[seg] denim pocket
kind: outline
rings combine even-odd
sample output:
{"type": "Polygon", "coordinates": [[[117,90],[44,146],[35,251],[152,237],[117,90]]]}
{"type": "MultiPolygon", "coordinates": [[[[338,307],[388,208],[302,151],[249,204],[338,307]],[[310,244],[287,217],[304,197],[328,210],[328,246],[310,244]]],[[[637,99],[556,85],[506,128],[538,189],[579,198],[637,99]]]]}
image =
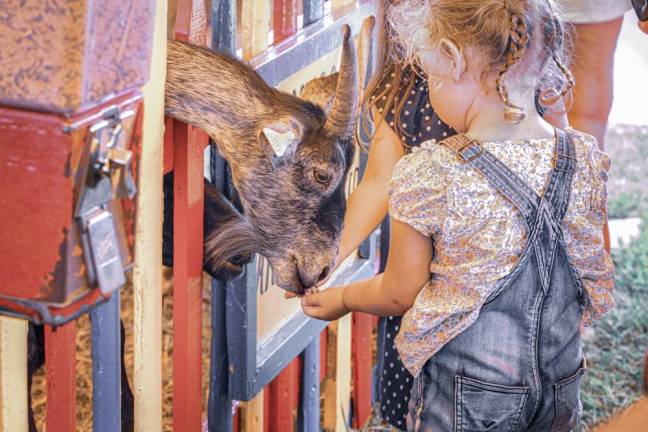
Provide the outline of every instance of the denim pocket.
{"type": "Polygon", "coordinates": [[[580,399],[580,384],[585,370],[584,363],[576,372],[567,378],[560,381],[554,385],[555,391],[555,406],[556,416],[551,430],[554,432],[568,432],[575,428],[580,421],[582,410],[582,405],[580,399]]]}
{"type": "Polygon", "coordinates": [[[482,432],[487,431],[510,432],[514,431],[518,424],[520,416],[526,402],[529,391],[529,386],[506,386],[491,384],[461,376],[455,376],[455,432],[482,432]]]}

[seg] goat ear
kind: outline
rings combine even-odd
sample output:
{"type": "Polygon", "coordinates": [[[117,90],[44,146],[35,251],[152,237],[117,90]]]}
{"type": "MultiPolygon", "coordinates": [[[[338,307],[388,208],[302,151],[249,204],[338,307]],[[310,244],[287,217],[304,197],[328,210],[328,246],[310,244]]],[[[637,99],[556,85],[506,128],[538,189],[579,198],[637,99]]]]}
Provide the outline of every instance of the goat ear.
{"type": "Polygon", "coordinates": [[[327,115],[330,111],[335,94],[337,84],[338,72],[326,76],[313,79],[306,83],[299,96],[304,99],[319,105],[327,115]]]}
{"type": "Polygon", "coordinates": [[[294,154],[301,137],[301,132],[299,127],[292,121],[280,121],[265,126],[262,130],[263,141],[266,141],[266,151],[273,161],[273,163],[280,159],[290,159],[294,154]]]}

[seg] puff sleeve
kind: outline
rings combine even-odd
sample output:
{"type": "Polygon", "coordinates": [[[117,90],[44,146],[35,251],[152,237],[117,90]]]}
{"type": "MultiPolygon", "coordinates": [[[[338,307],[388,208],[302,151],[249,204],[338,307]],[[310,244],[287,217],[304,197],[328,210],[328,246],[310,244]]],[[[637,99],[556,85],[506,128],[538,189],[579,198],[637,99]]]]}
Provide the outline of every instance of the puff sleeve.
{"type": "Polygon", "coordinates": [[[443,163],[444,154],[447,150],[438,145],[425,143],[422,147],[405,156],[396,164],[389,187],[389,214],[393,218],[409,225],[425,236],[431,236],[438,232],[442,224],[443,210],[446,205],[446,192],[449,181],[449,169],[443,163]]]}
{"type": "Polygon", "coordinates": [[[585,325],[590,325],[615,305],[613,294],[615,273],[614,266],[611,256],[605,249],[603,232],[606,220],[605,210],[607,197],[606,183],[610,166],[610,159],[608,155],[598,150],[596,141],[593,137],[583,134],[574,134],[578,163],[578,167],[572,182],[572,192],[568,209],[563,222],[563,230],[565,241],[572,265],[575,267],[583,283],[588,299],[587,306],[584,311],[583,321],[585,325]]]}

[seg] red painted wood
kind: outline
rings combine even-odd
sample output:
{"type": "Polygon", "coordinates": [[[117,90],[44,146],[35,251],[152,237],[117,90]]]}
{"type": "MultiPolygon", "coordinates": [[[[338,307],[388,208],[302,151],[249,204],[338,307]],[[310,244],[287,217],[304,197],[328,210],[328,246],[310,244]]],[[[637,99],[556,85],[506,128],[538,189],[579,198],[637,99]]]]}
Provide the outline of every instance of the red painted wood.
{"type": "Polygon", "coordinates": [[[297,0],[273,0],[273,22],[274,44],[296,33],[298,29],[297,22],[297,8],[298,10],[297,0]]]}
{"type": "Polygon", "coordinates": [[[47,383],[46,425],[47,431],[68,432],[76,432],[76,370],[75,366],[76,354],[76,320],[56,328],[45,326],[45,348],[47,383]]]}
{"type": "Polygon", "coordinates": [[[174,289],[173,314],[174,319],[173,422],[175,431],[198,431],[201,427],[202,324],[202,271],[203,249],[203,149],[207,144],[207,137],[204,132],[180,122],[175,122],[174,129],[174,289]]]}
{"type": "Polygon", "coordinates": [[[372,363],[371,340],[373,325],[372,315],[354,312],[352,318],[352,362],[353,378],[352,395],[354,406],[353,428],[360,428],[367,420],[371,414],[371,393],[372,363]]]}
{"type": "Polygon", "coordinates": [[[240,429],[240,415],[241,411],[240,407],[236,407],[234,415],[233,418],[233,425],[232,432],[238,432],[240,429]]]}
{"type": "Polygon", "coordinates": [[[299,399],[299,388],[298,379],[299,359],[297,357],[271,382],[268,389],[270,402],[268,417],[269,417],[269,432],[284,432],[295,430],[296,411],[299,399]]]}

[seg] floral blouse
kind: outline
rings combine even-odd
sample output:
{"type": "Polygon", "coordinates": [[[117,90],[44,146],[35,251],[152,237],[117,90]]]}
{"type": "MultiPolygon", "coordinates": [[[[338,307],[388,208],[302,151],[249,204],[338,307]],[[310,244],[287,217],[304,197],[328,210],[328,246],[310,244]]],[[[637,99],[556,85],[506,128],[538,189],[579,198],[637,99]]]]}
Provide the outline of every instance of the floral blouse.
{"type": "MultiPolygon", "coordinates": [[[[404,316],[396,342],[403,363],[415,377],[429,358],[475,321],[484,302],[496,286],[497,281],[510,273],[525,246],[527,234],[522,216],[508,200],[491,187],[481,174],[469,165],[461,163],[451,150],[430,139],[401,159],[395,167],[390,186],[390,216],[411,226],[424,235],[431,236],[434,246],[434,257],[430,265],[431,278],[419,293],[413,307],[404,316]]],[[[591,136],[570,129],[578,160],[577,171],[573,177],[569,206],[563,221],[563,232],[569,256],[583,281],[589,300],[583,319],[586,326],[613,307],[614,268],[610,255],[604,250],[603,227],[605,222],[606,184],[610,161],[606,154],[598,150],[596,140],[591,136]]],[[[543,191],[551,173],[554,144],[553,138],[481,143],[484,147],[526,181],[528,185],[540,195],[543,191]]]]}

